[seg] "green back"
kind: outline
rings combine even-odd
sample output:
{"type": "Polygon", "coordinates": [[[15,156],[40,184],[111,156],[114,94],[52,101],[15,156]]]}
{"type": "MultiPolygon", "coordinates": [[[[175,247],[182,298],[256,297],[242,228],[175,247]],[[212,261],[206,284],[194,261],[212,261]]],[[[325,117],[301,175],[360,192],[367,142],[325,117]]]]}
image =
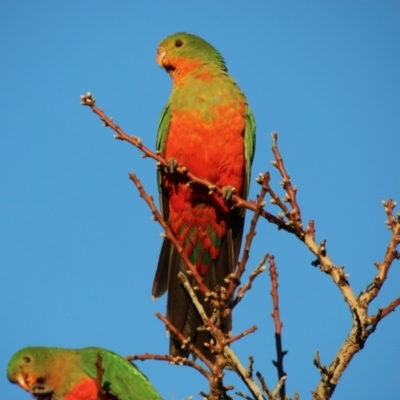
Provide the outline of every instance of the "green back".
{"type": "Polygon", "coordinates": [[[96,362],[99,354],[101,355],[102,363],[102,368],[104,371],[102,381],[102,387],[106,389],[120,400],[157,400],[162,399],[155,389],[144,374],[140,372],[138,368],[120,356],[110,351],[95,347],[87,348],[81,350],[81,357],[85,370],[89,376],[96,379],[97,373],[96,362]]]}

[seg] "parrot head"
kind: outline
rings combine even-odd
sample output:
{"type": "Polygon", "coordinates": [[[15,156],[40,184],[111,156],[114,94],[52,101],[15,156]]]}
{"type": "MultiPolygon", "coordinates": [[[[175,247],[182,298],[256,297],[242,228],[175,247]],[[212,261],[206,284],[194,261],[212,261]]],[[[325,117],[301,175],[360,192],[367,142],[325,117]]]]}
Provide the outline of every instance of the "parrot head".
{"type": "Polygon", "coordinates": [[[49,395],[51,395],[52,390],[45,385],[47,374],[45,371],[44,366],[47,360],[47,356],[46,352],[42,352],[40,347],[26,347],[15,353],[9,362],[7,369],[7,377],[10,382],[17,384],[23,389],[30,392],[35,397],[45,398],[49,395]]]}
{"type": "Polygon", "coordinates": [[[205,64],[216,66],[224,71],[226,71],[225,61],[219,52],[210,44],[196,35],[181,32],[173,34],[164,39],[158,46],[156,58],[158,65],[163,68],[173,77],[176,70],[192,69],[205,64]]]}

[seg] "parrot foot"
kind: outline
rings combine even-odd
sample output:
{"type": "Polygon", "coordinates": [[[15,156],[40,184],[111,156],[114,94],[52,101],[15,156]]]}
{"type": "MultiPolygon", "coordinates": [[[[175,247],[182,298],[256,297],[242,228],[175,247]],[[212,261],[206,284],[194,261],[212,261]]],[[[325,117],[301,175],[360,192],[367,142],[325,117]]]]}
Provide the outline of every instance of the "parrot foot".
{"type": "Polygon", "coordinates": [[[32,386],[29,390],[33,397],[38,398],[36,399],[48,400],[52,399],[53,392],[52,388],[42,383],[37,383],[33,385],[32,386]]]}
{"type": "Polygon", "coordinates": [[[167,161],[167,165],[164,168],[164,172],[167,174],[174,174],[176,171],[179,165],[176,159],[172,158],[171,158],[167,161]]]}
{"type": "Polygon", "coordinates": [[[222,197],[226,203],[227,202],[230,201],[233,195],[234,194],[236,193],[236,189],[232,186],[224,186],[222,189],[222,197]]]}

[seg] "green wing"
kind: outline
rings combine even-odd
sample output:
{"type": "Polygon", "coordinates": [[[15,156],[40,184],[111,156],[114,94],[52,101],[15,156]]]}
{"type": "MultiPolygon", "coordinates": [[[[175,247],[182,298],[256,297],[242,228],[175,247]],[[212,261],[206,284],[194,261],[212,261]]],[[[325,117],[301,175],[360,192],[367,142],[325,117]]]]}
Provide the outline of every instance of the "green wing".
{"type": "Polygon", "coordinates": [[[98,348],[87,348],[82,350],[82,358],[86,372],[94,379],[97,375],[96,363],[99,352],[102,360],[102,369],[104,370],[102,380],[102,387],[114,396],[119,400],[162,400],[162,398],[144,374],[134,365],[120,356],[110,351],[98,348]]]}
{"type": "Polygon", "coordinates": [[[244,136],[245,154],[245,159],[246,175],[243,193],[243,197],[247,199],[250,184],[251,168],[254,156],[255,148],[255,143],[256,139],[255,137],[256,125],[254,117],[251,110],[247,104],[245,117],[246,121],[245,132],[244,136]]]}
{"type": "Polygon", "coordinates": [[[158,127],[156,146],[157,150],[161,152],[163,154],[165,150],[165,147],[168,134],[171,116],[170,111],[169,102],[164,108],[160,116],[158,127]]]}
{"type": "MultiPolygon", "coordinates": [[[[159,120],[157,136],[156,144],[156,148],[163,156],[165,153],[166,143],[170,125],[171,117],[170,104],[169,106],[169,102],[164,108],[162,112],[159,120]]],[[[158,171],[157,176],[157,181],[158,189],[160,193],[160,203],[162,214],[165,220],[168,221],[169,216],[168,203],[164,193],[162,192],[161,181],[161,173],[162,172],[158,171]]]]}
{"type": "MultiPolygon", "coordinates": [[[[153,284],[152,294],[156,299],[166,292],[169,278],[168,258],[170,257],[171,247],[170,241],[164,238],[162,248],[153,284]]],[[[156,148],[163,156],[165,155],[166,143],[171,121],[171,112],[169,103],[164,107],[159,120],[156,144],[156,148]]],[[[169,211],[167,191],[161,187],[161,171],[157,171],[157,184],[160,196],[159,197],[161,212],[164,219],[168,224],[169,221],[169,211]]]]}

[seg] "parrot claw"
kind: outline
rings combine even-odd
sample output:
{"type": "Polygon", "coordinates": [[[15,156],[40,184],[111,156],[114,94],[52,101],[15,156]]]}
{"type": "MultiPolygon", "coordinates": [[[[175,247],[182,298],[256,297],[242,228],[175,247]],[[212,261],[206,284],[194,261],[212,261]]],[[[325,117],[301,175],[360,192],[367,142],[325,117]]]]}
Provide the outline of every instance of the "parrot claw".
{"type": "Polygon", "coordinates": [[[224,186],[222,189],[222,197],[226,203],[227,202],[230,201],[233,195],[234,194],[236,193],[236,189],[232,186],[224,186]]]}
{"type": "Polygon", "coordinates": [[[164,172],[167,174],[174,174],[176,171],[179,165],[176,159],[172,158],[171,158],[167,161],[167,165],[164,168],[164,172]]]}

